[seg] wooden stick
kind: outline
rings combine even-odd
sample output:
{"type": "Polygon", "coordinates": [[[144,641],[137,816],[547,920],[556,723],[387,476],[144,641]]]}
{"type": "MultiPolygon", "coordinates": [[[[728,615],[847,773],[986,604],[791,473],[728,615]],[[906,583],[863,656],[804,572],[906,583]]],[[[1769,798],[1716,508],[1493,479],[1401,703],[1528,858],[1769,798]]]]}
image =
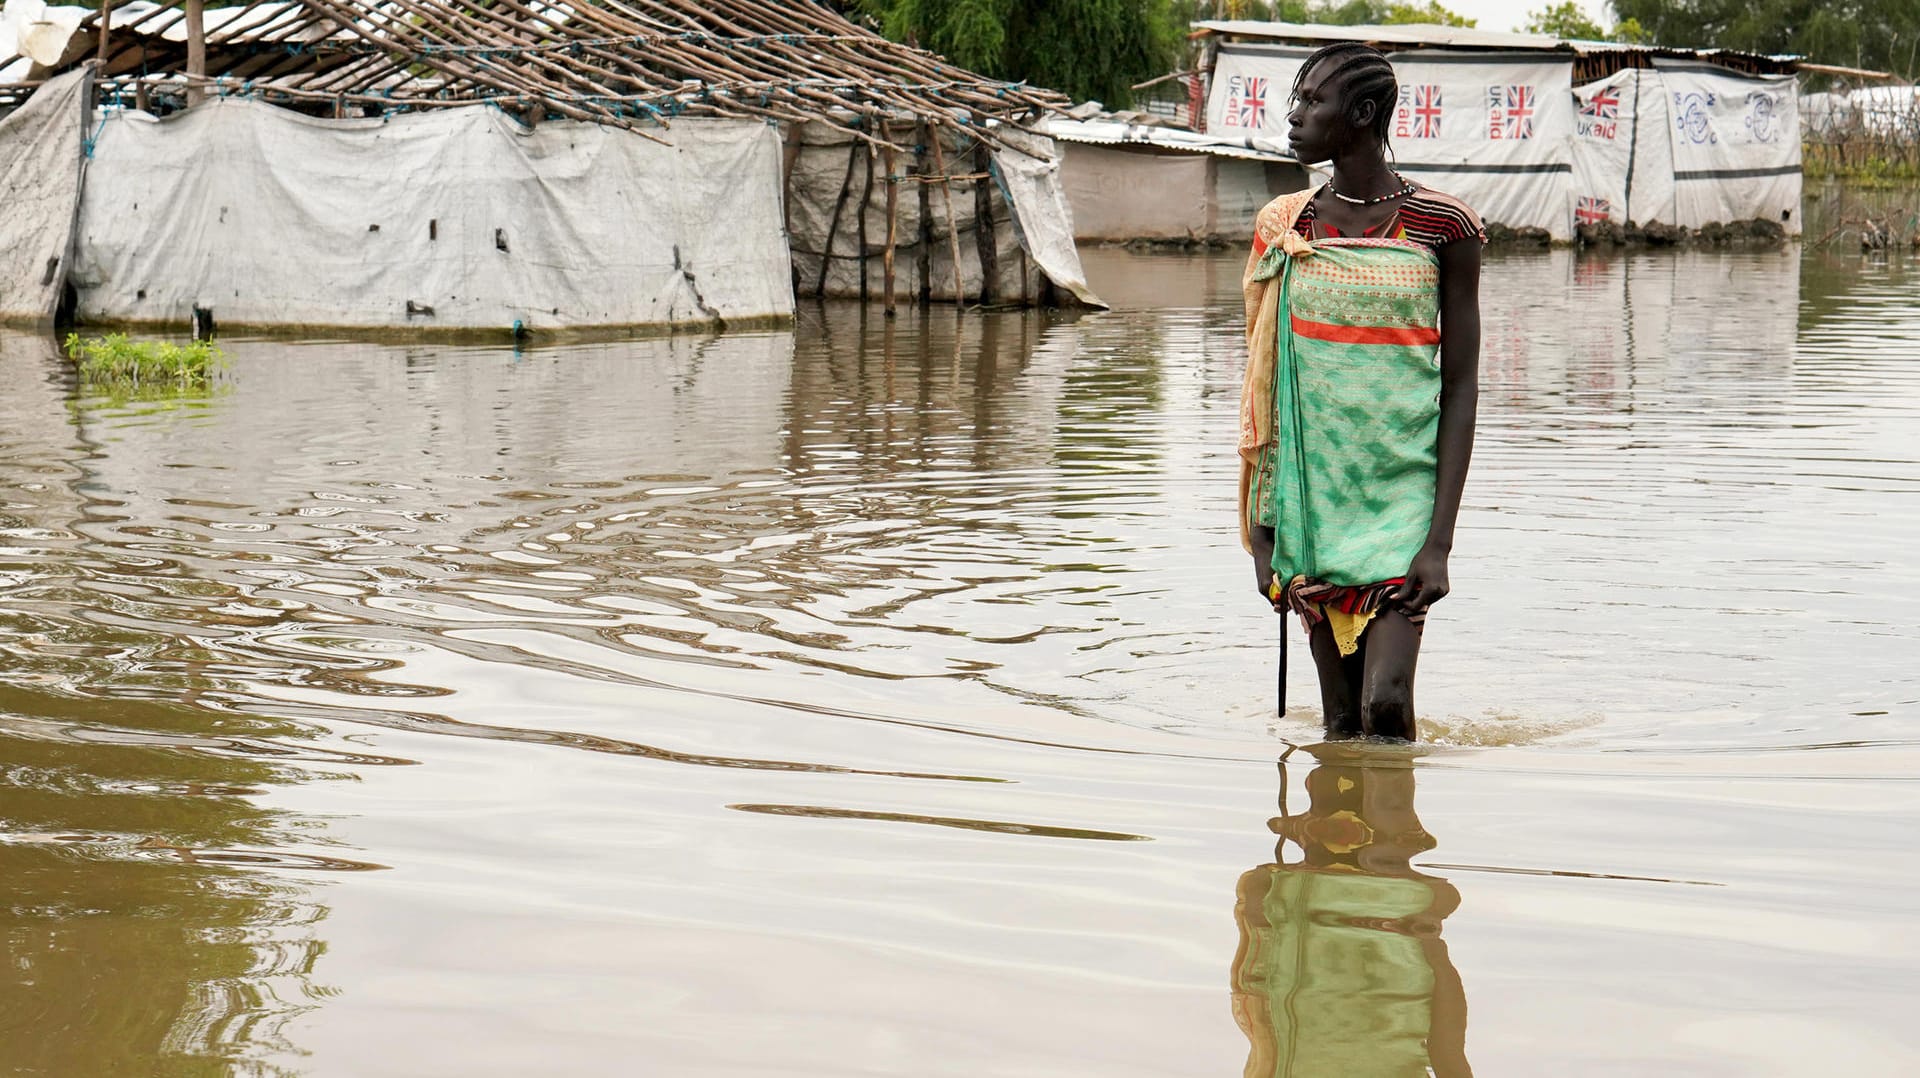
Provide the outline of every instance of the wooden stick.
{"type": "Polygon", "coordinates": [[[842,185],[837,198],[821,255],[821,261],[815,295],[825,297],[825,286],[833,253],[833,248],[842,216],[850,194],[852,181],[863,148],[856,142],[851,144],[848,162],[842,185]]]}
{"type": "Polygon", "coordinates": [[[104,74],[109,55],[109,41],[114,0],[102,0],[98,20],[98,44],[96,58],[99,64],[99,73],[104,74]]]}
{"type": "Polygon", "coordinates": [[[187,102],[190,107],[199,104],[205,100],[206,48],[204,24],[204,0],[185,0],[185,14],[187,26],[187,47],[186,70],[189,80],[187,92],[187,102]]]}
{"type": "MultiPolygon", "coordinates": [[[[919,225],[916,258],[916,267],[918,274],[918,299],[923,308],[931,302],[931,255],[932,239],[931,198],[929,184],[919,181],[916,185],[918,194],[919,225]]],[[[915,175],[918,180],[926,176],[926,145],[930,132],[930,125],[923,121],[916,126],[918,141],[915,151],[915,175]]]]}
{"type": "Polygon", "coordinates": [[[895,166],[895,150],[889,145],[882,150],[886,175],[885,195],[887,218],[887,236],[883,258],[884,282],[884,307],[886,317],[890,319],[896,317],[895,280],[895,259],[898,229],[897,212],[897,197],[898,185],[895,166]]]}
{"type": "Polygon", "coordinates": [[[868,242],[868,219],[875,181],[874,170],[874,148],[868,143],[865,148],[865,184],[858,211],[857,243],[860,268],[859,296],[863,304],[870,300],[868,242]]]}
{"type": "Polygon", "coordinates": [[[984,142],[977,142],[974,151],[976,175],[974,179],[976,247],[981,269],[980,305],[986,305],[992,302],[995,275],[997,270],[997,231],[993,219],[993,186],[990,182],[990,152],[984,142]]]}

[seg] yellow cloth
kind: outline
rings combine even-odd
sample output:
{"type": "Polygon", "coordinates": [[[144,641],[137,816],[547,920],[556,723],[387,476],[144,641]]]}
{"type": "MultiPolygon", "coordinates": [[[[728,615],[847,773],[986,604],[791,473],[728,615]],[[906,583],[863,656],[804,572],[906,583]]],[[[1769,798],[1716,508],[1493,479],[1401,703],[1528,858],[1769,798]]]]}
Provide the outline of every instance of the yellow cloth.
{"type": "MultiPolygon", "coordinates": [[[[1351,656],[1357,651],[1359,639],[1377,611],[1354,614],[1322,604],[1314,603],[1309,605],[1316,609],[1327,622],[1341,657],[1351,656]]],[[[1270,579],[1269,595],[1272,602],[1279,603],[1284,599],[1284,592],[1276,577],[1270,579]]],[[[1295,577],[1296,581],[1304,578],[1295,577]]]]}

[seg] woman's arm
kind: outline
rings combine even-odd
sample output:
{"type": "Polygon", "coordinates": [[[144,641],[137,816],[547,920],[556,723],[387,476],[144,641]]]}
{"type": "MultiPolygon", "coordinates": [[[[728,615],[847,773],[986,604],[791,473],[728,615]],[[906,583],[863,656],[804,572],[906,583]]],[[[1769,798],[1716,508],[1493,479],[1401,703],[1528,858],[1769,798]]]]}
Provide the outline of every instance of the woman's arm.
{"type": "Polygon", "coordinates": [[[1482,242],[1477,236],[1469,236],[1439,247],[1441,340],[1441,385],[1435,498],[1427,541],[1409,566],[1407,581],[1390,600],[1417,611],[1444,597],[1450,588],[1447,566],[1473,444],[1477,407],[1480,329],[1479,290],[1482,242]]]}

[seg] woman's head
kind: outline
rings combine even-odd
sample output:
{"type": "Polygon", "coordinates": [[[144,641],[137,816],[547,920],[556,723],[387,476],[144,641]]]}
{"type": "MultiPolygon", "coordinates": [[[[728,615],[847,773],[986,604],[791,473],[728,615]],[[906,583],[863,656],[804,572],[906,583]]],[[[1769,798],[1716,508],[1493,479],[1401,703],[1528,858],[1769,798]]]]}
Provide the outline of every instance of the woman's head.
{"type": "Polygon", "coordinates": [[[1290,139],[1297,156],[1309,161],[1324,161],[1359,137],[1385,144],[1398,96],[1397,79],[1385,56],[1368,45],[1349,42],[1330,45],[1314,51],[1303,64],[1292,87],[1293,103],[1289,111],[1290,139]]]}

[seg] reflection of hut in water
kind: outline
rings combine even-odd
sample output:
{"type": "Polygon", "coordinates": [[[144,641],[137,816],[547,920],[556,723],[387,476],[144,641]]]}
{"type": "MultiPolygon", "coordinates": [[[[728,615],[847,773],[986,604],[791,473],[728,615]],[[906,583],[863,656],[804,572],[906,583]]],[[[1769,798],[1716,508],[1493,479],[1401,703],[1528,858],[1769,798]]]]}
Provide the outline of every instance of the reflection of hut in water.
{"type": "Polygon", "coordinates": [[[1405,763],[1370,766],[1359,761],[1322,763],[1305,778],[1312,805],[1302,814],[1277,816],[1270,825],[1280,836],[1275,863],[1251,869],[1239,881],[1235,912],[1241,937],[1232,972],[1233,1014],[1252,1045],[1245,1073],[1251,1078],[1318,1078],[1325,1075],[1378,1076],[1429,1075],[1451,1078],[1471,1074],[1465,1053],[1466,1002],[1462,985],[1441,938],[1441,922],[1458,907],[1459,894],[1449,883],[1411,868],[1410,858],[1435,846],[1413,811],[1414,771],[1405,763]],[[1299,860],[1287,862],[1287,844],[1299,847],[1299,860]]]}
{"type": "Polygon", "coordinates": [[[1205,132],[1241,139],[1285,138],[1288,90],[1305,58],[1316,48],[1337,41],[1362,41],[1388,52],[1402,88],[1390,135],[1398,168],[1413,179],[1456,193],[1477,208],[1489,223],[1569,242],[1581,226],[1603,229],[1659,224],[1687,229],[1754,220],[1768,222],[1768,233],[1800,234],[1801,156],[1793,57],[1583,41],[1435,25],[1337,26],[1249,21],[1196,23],[1204,50],[1201,72],[1208,86],[1205,132]]]}
{"type": "Polygon", "coordinates": [[[260,0],[201,15],[199,0],[136,0],[102,14],[14,0],[9,37],[30,65],[0,54],[0,69],[38,91],[0,124],[0,195],[13,210],[0,225],[0,318],[46,319],[65,292],[82,320],[184,322],[193,306],[210,307],[223,325],[532,329],[747,323],[790,317],[795,294],[1002,303],[1095,302],[1082,281],[1050,139],[1022,127],[1065,101],[1054,93],[988,79],[860,29],[818,3],[728,0],[490,6],[462,0],[260,0]]]}

